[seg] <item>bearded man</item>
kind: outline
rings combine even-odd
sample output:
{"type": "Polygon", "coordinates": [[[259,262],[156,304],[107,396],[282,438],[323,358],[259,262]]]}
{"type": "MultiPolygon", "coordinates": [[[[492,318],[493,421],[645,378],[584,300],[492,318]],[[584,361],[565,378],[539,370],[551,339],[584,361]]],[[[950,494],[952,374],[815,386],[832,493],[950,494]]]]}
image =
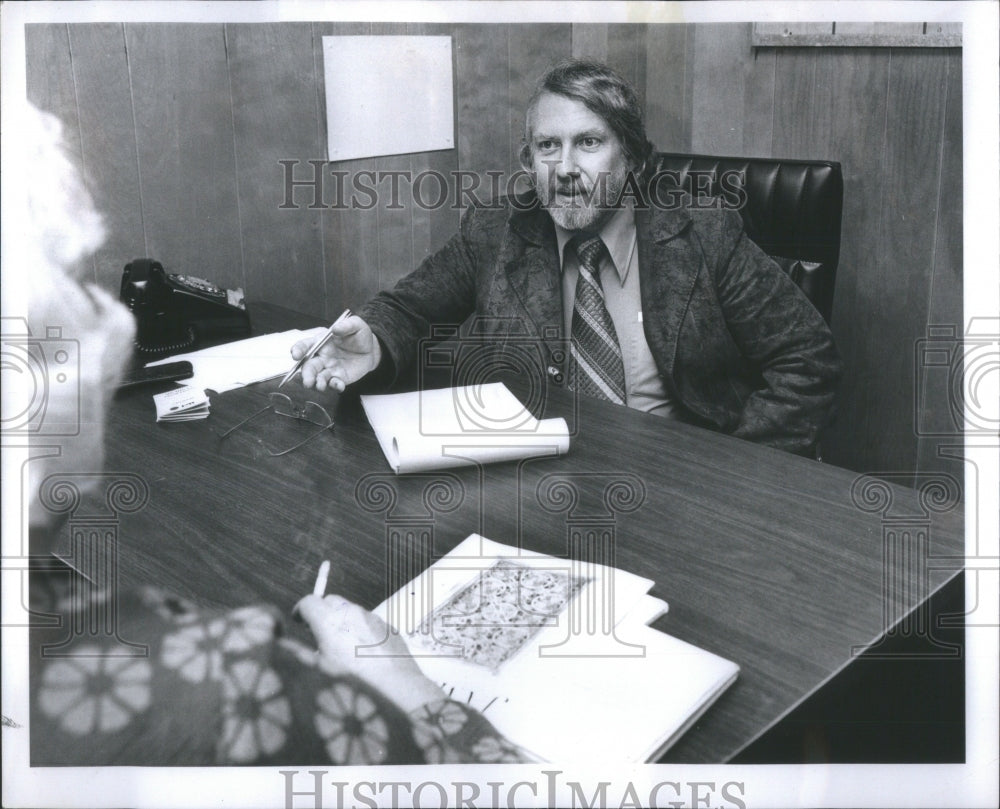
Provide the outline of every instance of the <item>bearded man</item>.
{"type": "MultiPolygon", "coordinates": [[[[438,324],[458,324],[475,314],[479,337],[498,354],[537,340],[538,373],[554,384],[570,384],[577,392],[800,454],[813,455],[820,431],[831,418],[840,363],[828,326],[796,285],[745,235],[739,214],[678,193],[652,195],[654,149],[647,136],[634,88],[606,65],[573,59],[553,67],[539,81],[527,107],[521,163],[533,182],[530,192],[471,207],[463,217],[459,233],[390,291],[382,292],[334,328],[334,339],[302,369],[305,386],[340,389],[365,379],[367,387],[387,387],[420,361],[420,347],[438,324]]],[[[293,357],[300,358],[314,339],[310,335],[293,348],[293,357]]]]}

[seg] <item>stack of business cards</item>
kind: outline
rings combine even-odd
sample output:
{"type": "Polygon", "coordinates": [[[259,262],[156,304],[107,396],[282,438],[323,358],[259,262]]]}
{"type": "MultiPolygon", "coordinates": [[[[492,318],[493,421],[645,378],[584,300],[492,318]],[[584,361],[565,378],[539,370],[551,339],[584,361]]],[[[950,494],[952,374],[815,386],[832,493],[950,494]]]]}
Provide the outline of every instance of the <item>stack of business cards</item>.
{"type": "Polygon", "coordinates": [[[182,421],[202,419],[207,418],[209,414],[209,398],[205,391],[192,386],[184,386],[153,396],[157,414],[156,422],[167,421],[182,421]]]}

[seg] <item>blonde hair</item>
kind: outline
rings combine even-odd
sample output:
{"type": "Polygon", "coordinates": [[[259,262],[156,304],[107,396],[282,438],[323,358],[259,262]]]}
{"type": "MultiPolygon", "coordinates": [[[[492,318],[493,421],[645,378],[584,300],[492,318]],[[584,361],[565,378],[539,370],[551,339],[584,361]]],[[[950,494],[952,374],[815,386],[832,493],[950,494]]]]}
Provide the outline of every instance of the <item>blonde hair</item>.
{"type": "MultiPolygon", "coordinates": [[[[37,441],[44,445],[58,448],[58,452],[33,461],[29,467],[31,479],[31,523],[43,525],[52,521],[37,501],[39,484],[51,473],[99,473],[103,471],[103,436],[107,404],[132,353],[135,325],[131,313],[107,292],[81,279],[86,259],[104,243],[105,227],[81,176],[64,145],[61,123],[52,115],[29,106],[21,133],[23,162],[19,169],[20,181],[25,187],[24,223],[16,235],[19,245],[16,269],[4,265],[5,277],[9,270],[22,273],[27,282],[27,324],[31,336],[39,345],[57,342],[71,360],[60,367],[57,381],[46,383],[34,392],[43,406],[39,410],[46,427],[37,441]]],[[[45,364],[35,361],[36,373],[48,378],[45,364]]],[[[32,357],[21,357],[24,363],[32,364],[32,357]]]]}
{"type": "Polygon", "coordinates": [[[29,170],[25,178],[27,185],[27,221],[29,232],[24,235],[29,244],[35,246],[48,266],[79,276],[81,260],[96,251],[105,240],[105,227],[75,164],[70,158],[64,142],[61,122],[53,115],[29,105],[22,134],[26,153],[24,157],[29,170]]]}

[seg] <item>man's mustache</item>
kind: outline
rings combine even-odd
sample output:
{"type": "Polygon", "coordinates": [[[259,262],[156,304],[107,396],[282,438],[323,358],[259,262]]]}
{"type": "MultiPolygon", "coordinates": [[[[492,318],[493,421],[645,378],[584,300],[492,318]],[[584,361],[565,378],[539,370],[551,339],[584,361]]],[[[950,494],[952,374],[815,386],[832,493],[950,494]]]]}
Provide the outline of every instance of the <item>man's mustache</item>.
{"type": "Polygon", "coordinates": [[[586,206],[593,205],[606,206],[614,203],[625,184],[624,178],[620,178],[615,171],[600,172],[593,180],[583,175],[567,177],[552,173],[543,179],[538,173],[533,176],[535,186],[547,204],[559,204],[573,206],[586,206]]]}
{"type": "Polygon", "coordinates": [[[593,186],[577,181],[560,182],[554,179],[549,182],[549,188],[552,195],[560,195],[577,196],[586,198],[590,198],[594,192],[593,186]]]}
{"type": "Polygon", "coordinates": [[[548,189],[551,194],[569,195],[585,197],[589,198],[596,194],[605,194],[614,190],[617,186],[615,173],[609,171],[598,174],[593,182],[589,182],[585,177],[567,178],[561,178],[557,176],[550,176],[547,183],[548,189]]]}
{"type": "Polygon", "coordinates": [[[575,178],[564,179],[554,178],[549,182],[561,193],[585,193],[589,191],[589,184],[585,182],[582,178],[575,178]]]}

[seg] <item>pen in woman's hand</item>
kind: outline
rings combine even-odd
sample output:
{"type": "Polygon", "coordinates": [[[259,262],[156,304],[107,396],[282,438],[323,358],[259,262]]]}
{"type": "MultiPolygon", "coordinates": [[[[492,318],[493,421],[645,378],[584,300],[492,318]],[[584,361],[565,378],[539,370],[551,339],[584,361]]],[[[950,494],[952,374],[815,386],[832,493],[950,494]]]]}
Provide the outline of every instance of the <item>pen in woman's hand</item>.
{"type": "Polygon", "coordinates": [[[324,560],[321,564],[319,569],[313,591],[313,595],[323,597],[327,587],[330,568],[330,560],[324,560]]]}
{"type": "MultiPolygon", "coordinates": [[[[312,593],[313,596],[323,598],[326,592],[331,565],[329,560],[324,560],[321,564],[319,568],[312,593]]],[[[298,602],[292,609],[293,619],[301,624],[304,620],[301,614],[298,602]]]]}

